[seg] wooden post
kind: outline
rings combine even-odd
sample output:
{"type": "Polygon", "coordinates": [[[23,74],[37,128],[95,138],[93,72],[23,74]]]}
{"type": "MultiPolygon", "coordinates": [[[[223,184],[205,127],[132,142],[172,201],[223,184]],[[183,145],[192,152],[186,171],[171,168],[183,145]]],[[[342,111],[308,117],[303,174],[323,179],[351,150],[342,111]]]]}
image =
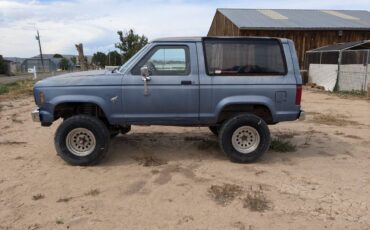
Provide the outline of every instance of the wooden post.
{"type": "Polygon", "coordinates": [[[340,50],[339,53],[338,62],[337,77],[336,83],[333,91],[338,91],[339,89],[339,78],[341,77],[340,72],[341,68],[342,56],[342,50],[340,50]]]}
{"type": "Polygon", "coordinates": [[[368,72],[369,70],[368,66],[369,68],[370,57],[370,53],[368,49],[367,54],[366,63],[365,76],[365,80],[364,84],[365,82],[364,86],[365,84],[365,88],[367,83],[367,91],[368,99],[370,99],[370,84],[368,72]]]}

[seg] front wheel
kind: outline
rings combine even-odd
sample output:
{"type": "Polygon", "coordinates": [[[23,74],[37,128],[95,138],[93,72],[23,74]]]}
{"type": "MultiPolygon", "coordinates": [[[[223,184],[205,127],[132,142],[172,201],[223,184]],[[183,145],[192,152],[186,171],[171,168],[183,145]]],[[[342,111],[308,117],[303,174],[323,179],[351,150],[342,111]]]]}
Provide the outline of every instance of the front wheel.
{"type": "Polygon", "coordinates": [[[263,119],[253,114],[245,113],[236,116],[226,121],[222,126],[220,130],[219,137],[219,143],[221,148],[225,154],[229,157],[231,161],[239,163],[248,163],[256,161],[259,158],[268,150],[271,140],[269,129],[267,125],[263,119]]]}
{"type": "Polygon", "coordinates": [[[79,165],[83,166],[97,164],[105,155],[108,150],[110,133],[105,124],[95,117],[84,115],[76,115],[65,120],[58,128],[56,132],[54,141],[57,152],[60,157],[67,162],[73,165],[79,165]]]}

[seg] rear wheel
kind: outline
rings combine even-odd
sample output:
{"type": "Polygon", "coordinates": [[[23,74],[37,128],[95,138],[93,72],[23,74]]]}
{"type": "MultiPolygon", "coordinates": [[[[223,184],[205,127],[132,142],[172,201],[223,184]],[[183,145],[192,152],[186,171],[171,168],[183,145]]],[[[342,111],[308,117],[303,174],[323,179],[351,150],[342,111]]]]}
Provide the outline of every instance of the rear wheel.
{"type": "Polygon", "coordinates": [[[256,161],[259,158],[268,150],[270,143],[271,139],[269,129],[267,125],[262,118],[252,114],[246,113],[236,116],[226,121],[222,126],[220,130],[219,138],[219,142],[220,146],[223,151],[230,159],[232,161],[240,163],[247,163],[256,161]]]}
{"type": "Polygon", "coordinates": [[[58,128],[56,132],[54,141],[57,152],[60,157],[67,162],[73,165],[91,165],[96,164],[101,160],[102,160],[108,150],[110,133],[105,124],[95,117],[84,115],[76,115],[65,120],[58,128]]]}

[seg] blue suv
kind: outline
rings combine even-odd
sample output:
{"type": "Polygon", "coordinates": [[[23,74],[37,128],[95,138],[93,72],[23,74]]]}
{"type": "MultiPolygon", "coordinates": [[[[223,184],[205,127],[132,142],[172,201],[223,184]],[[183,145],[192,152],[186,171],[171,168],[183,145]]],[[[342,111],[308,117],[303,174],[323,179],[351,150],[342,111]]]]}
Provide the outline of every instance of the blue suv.
{"type": "Polygon", "coordinates": [[[153,41],[144,47],[116,71],[91,71],[71,73],[45,79],[36,83],[34,87],[34,95],[37,108],[32,114],[33,120],[41,123],[42,126],[50,126],[55,120],[62,118],[63,122],[58,128],[55,135],[55,146],[58,153],[64,160],[73,165],[90,165],[98,163],[108,151],[110,139],[120,133],[124,134],[130,131],[131,125],[207,126],[218,137],[221,150],[233,161],[241,163],[254,162],[268,150],[271,140],[268,125],[284,121],[292,121],[305,116],[301,108],[302,82],[294,44],[291,40],[276,38],[244,37],[179,37],[158,39],[153,41]]]}

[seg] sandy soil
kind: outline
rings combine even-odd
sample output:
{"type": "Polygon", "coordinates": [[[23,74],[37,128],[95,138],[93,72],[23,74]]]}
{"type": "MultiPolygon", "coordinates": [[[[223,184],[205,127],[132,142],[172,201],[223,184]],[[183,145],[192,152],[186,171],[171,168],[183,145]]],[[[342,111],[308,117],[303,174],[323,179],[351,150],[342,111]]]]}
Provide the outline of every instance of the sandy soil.
{"type": "Polygon", "coordinates": [[[121,135],[112,141],[108,156],[100,165],[92,167],[73,167],[68,165],[56,155],[53,144],[54,132],[59,122],[48,128],[43,128],[31,121],[29,112],[34,108],[32,97],[9,101],[2,99],[0,117],[0,229],[191,229],[370,229],[370,101],[358,99],[344,99],[330,95],[305,90],[303,97],[303,107],[308,113],[306,121],[281,123],[270,127],[274,137],[287,140],[297,146],[297,151],[284,153],[268,151],[258,163],[245,165],[232,163],[220,152],[216,138],[205,128],[154,127],[136,127],[127,135],[121,135]],[[253,197],[260,208],[253,209],[253,197]]]}

